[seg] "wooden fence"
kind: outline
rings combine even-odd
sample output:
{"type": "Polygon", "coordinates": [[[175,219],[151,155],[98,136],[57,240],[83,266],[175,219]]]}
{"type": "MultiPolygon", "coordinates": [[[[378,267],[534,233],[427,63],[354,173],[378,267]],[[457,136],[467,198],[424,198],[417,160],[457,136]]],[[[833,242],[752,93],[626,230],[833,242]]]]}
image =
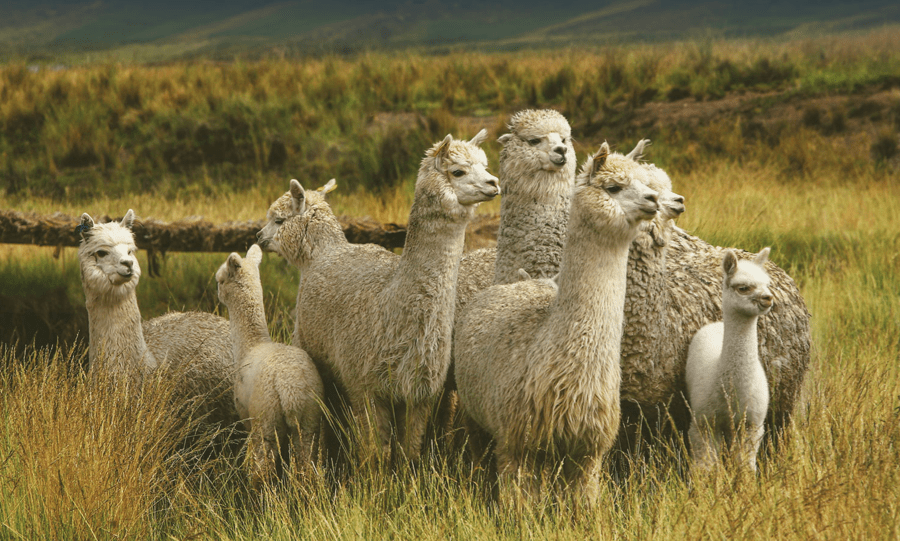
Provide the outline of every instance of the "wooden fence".
{"type": "MultiPolygon", "coordinates": [[[[138,248],[146,250],[151,261],[151,275],[156,258],[168,252],[243,252],[256,242],[256,234],[264,225],[264,221],[230,222],[216,225],[202,219],[178,221],[169,223],[151,219],[135,220],[133,228],[138,248]]],[[[0,210],[0,243],[63,247],[77,247],[82,239],[75,229],[79,222],[78,218],[62,214],[42,215],[9,210],[0,210]]],[[[391,250],[402,247],[405,240],[406,226],[392,223],[382,224],[371,220],[339,217],[347,239],[353,243],[374,243],[391,250]]],[[[467,235],[467,248],[472,249],[492,244],[496,236],[499,218],[495,216],[480,216],[470,224],[467,235]]],[[[118,217],[103,216],[95,219],[99,222],[122,219],[118,217]]]]}

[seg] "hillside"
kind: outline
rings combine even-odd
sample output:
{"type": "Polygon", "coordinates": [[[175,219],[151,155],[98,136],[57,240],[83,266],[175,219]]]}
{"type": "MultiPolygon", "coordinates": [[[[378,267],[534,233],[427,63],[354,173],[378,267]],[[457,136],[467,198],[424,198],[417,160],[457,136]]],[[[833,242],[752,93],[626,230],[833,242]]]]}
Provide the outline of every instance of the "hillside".
{"type": "Polygon", "coordinates": [[[499,0],[488,2],[461,1],[451,3],[434,0],[377,2],[365,0],[323,4],[309,0],[252,2],[247,0],[148,3],[130,0],[18,2],[7,2],[0,14],[0,58],[58,59],[67,54],[113,52],[128,60],[167,60],[201,55],[227,57],[239,54],[281,54],[342,53],[360,50],[407,48],[442,49],[461,46],[498,50],[580,44],[594,44],[681,39],[707,34],[723,37],[777,36],[806,37],[830,32],[860,30],[900,22],[900,4],[886,0],[813,2],[802,0],[780,3],[745,0],[730,2],[670,0],[610,0],[598,2],[576,1],[548,9],[546,2],[499,0]]]}

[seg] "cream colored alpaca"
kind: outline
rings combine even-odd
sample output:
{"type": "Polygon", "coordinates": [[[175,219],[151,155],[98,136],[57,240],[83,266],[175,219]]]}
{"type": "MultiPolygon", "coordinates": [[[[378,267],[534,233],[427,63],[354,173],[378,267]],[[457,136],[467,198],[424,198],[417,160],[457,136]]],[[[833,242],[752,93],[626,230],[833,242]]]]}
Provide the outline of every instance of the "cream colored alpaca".
{"type": "Polygon", "coordinates": [[[558,271],[571,201],[576,165],[576,160],[569,123],[559,112],[548,110],[522,110],[511,117],[508,127],[510,132],[498,138],[501,144],[499,176],[503,193],[501,203],[501,219],[496,248],[476,250],[464,256],[460,265],[457,304],[458,315],[476,293],[495,283],[503,284],[517,281],[520,267],[534,278],[545,278],[555,275],[558,271]]]}
{"type": "Polygon", "coordinates": [[[595,503],[599,493],[599,463],[617,435],[619,419],[620,350],[628,250],[642,223],[655,217],[658,209],[657,194],[641,181],[647,171],[629,157],[610,153],[606,143],[585,163],[576,181],[567,235],[556,288],[550,280],[530,280],[490,287],[475,297],[461,319],[455,335],[456,378],[462,411],[494,438],[502,487],[509,487],[519,474],[532,493],[542,469],[538,456],[545,456],[553,466],[560,466],[564,483],[573,484],[587,503],[595,503]]]}
{"type": "Polygon", "coordinates": [[[726,250],[723,260],[723,321],[706,325],[695,334],[690,344],[686,368],[686,382],[693,418],[689,432],[694,467],[700,470],[711,468],[717,460],[722,444],[737,434],[741,439],[736,443],[740,463],[755,471],[757,453],[763,437],[769,399],[768,381],[758,355],[757,320],[771,310],[774,300],[769,287],[770,279],[763,267],[769,255],[769,248],[765,248],[751,261],[739,260],[735,251],[726,250]]]}
{"type": "Polygon", "coordinates": [[[248,454],[252,486],[258,487],[272,477],[276,470],[276,461],[282,457],[281,449],[290,444],[291,468],[302,473],[312,466],[313,451],[322,415],[323,385],[318,373],[309,356],[300,348],[273,342],[269,336],[264,309],[263,294],[258,267],[263,256],[260,248],[254,244],[243,259],[236,253],[232,253],[217,271],[218,297],[228,308],[230,320],[232,354],[234,362],[234,393],[235,405],[250,434],[248,454]]]}
{"type": "Polygon", "coordinates": [[[351,406],[367,431],[371,419],[383,454],[388,454],[395,410],[402,413],[397,431],[405,454],[414,460],[419,454],[426,422],[436,395],[441,391],[450,361],[450,344],[458,267],[463,248],[465,229],[478,203],[488,200],[500,193],[496,178],[487,172],[487,159],[479,145],[486,139],[484,129],[470,141],[455,140],[449,135],[427,152],[419,171],[404,250],[400,257],[376,245],[353,245],[345,241],[325,200],[307,206],[305,192],[293,203],[295,208],[306,207],[283,223],[269,245],[301,269],[294,343],[303,347],[319,366],[343,385],[351,406]]]}
{"type": "Polygon", "coordinates": [[[114,382],[138,384],[161,367],[174,374],[179,387],[176,396],[196,403],[196,413],[210,423],[232,423],[237,421],[231,386],[231,359],[227,321],[211,314],[198,312],[170,313],[143,323],[135,292],[142,271],[135,256],[136,248],[131,228],[135,219],[134,211],[129,210],[121,222],[98,224],[87,214],[83,214],[79,228],[82,238],[78,252],[89,320],[89,349],[90,371],[95,377],[102,372],[114,382]]]}

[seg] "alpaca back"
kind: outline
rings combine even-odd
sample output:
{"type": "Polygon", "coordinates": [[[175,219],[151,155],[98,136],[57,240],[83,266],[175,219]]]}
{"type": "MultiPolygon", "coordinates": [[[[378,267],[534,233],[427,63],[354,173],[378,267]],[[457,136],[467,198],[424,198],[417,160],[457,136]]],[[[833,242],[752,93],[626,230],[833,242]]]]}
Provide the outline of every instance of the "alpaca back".
{"type": "Polygon", "coordinates": [[[143,326],[145,340],[161,366],[174,376],[176,382],[183,389],[177,395],[198,400],[198,413],[206,415],[209,422],[231,424],[239,419],[234,405],[232,381],[233,369],[228,321],[212,314],[201,312],[172,312],[145,322],[143,326]]]}

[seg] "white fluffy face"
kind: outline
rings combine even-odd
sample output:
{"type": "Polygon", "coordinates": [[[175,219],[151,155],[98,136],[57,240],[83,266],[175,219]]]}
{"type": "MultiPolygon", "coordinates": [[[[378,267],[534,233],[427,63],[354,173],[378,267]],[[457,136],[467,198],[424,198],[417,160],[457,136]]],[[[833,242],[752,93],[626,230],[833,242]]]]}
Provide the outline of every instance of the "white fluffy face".
{"type": "Polygon", "coordinates": [[[473,205],[490,200],[500,194],[498,178],[487,171],[488,163],[485,153],[479,148],[470,146],[462,152],[457,149],[451,148],[448,159],[444,161],[445,169],[458,201],[462,205],[466,206],[473,205]]]}
{"type": "Polygon", "coordinates": [[[659,201],[661,217],[666,220],[673,220],[679,217],[685,210],[684,197],[672,191],[672,184],[670,179],[666,172],[652,164],[642,164],[647,171],[648,175],[647,180],[650,187],[659,193],[659,201]]]}
{"type": "Polygon", "coordinates": [[[246,258],[242,259],[238,253],[231,253],[215,274],[218,298],[230,310],[234,304],[236,297],[251,295],[262,300],[262,292],[258,268],[262,258],[262,251],[258,245],[254,245],[249,250],[246,258]]]}
{"type": "Polygon", "coordinates": [[[266,215],[267,224],[257,233],[258,244],[263,250],[273,252],[278,252],[276,234],[286,220],[294,215],[291,192],[288,191],[276,200],[269,208],[266,215]]]}
{"type": "MultiPolygon", "coordinates": [[[[117,222],[95,225],[88,215],[83,215],[82,226],[89,222],[90,228],[82,234],[83,238],[78,252],[81,266],[82,279],[85,289],[106,296],[128,295],[135,289],[141,275],[141,270],[135,254],[137,249],[131,229],[117,222]]],[[[123,222],[129,225],[133,219],[133,213],[129,211],[131,218],[126,217],[123,222]]]]}
{"type": "Polygon", "coordinates": [[[501,136],[499,140],[505,148],[513,146],[518,147],[515,153],[519,161],[525,156],[529,158],[529,168],[541,169],[545,171],[556,172],[564,168],[567,163],[574,163],[576,158],[569,124],[563,116],[553,110],[525,110],[513,116],[509,126],[511,133],[501,136]]]}
{"type": "Polygon", "coordinates": [[[774,304],[774,298],[770,289],[770,279],[763,266],[768,254],[768,248],[757,256],[753,261],[743,260],[737,260],[732,251],[728,251],[723,261],[724,278],[723,293],[723,307],[728,307],[744,317],[754,317],[763,315],[769,312],[774,304]]]}
{"type": "Polygon", "coordinates": [[[457,203],[463,206],[472,206],[492,199],[500,194],[499,182],[497,177],[487,171],[488,163],[486,155],[479,146],[486,138],[486,130],[481,130],[471,141],[455,140],[449,135],[426,153],[426,160],[422,165],[427,165],[429,159],[433,159],[434,167],[447,178],[457,203]]]}
{"type": "Polygon", "coordinates": [[[647,172],[642,166],[631,159],[616,153],[610,154],[608,145],[604,143],[599,151],[585,162],[580,175],[576,180],[576,191],[592,188],[596,189],[598,197],[595,204],[604,214],[612,219],[620,218],[624,219],[623,227],[634,228],[642,222],[655,218],[659,209],[658,193],[648,186],[647,172]]]}

